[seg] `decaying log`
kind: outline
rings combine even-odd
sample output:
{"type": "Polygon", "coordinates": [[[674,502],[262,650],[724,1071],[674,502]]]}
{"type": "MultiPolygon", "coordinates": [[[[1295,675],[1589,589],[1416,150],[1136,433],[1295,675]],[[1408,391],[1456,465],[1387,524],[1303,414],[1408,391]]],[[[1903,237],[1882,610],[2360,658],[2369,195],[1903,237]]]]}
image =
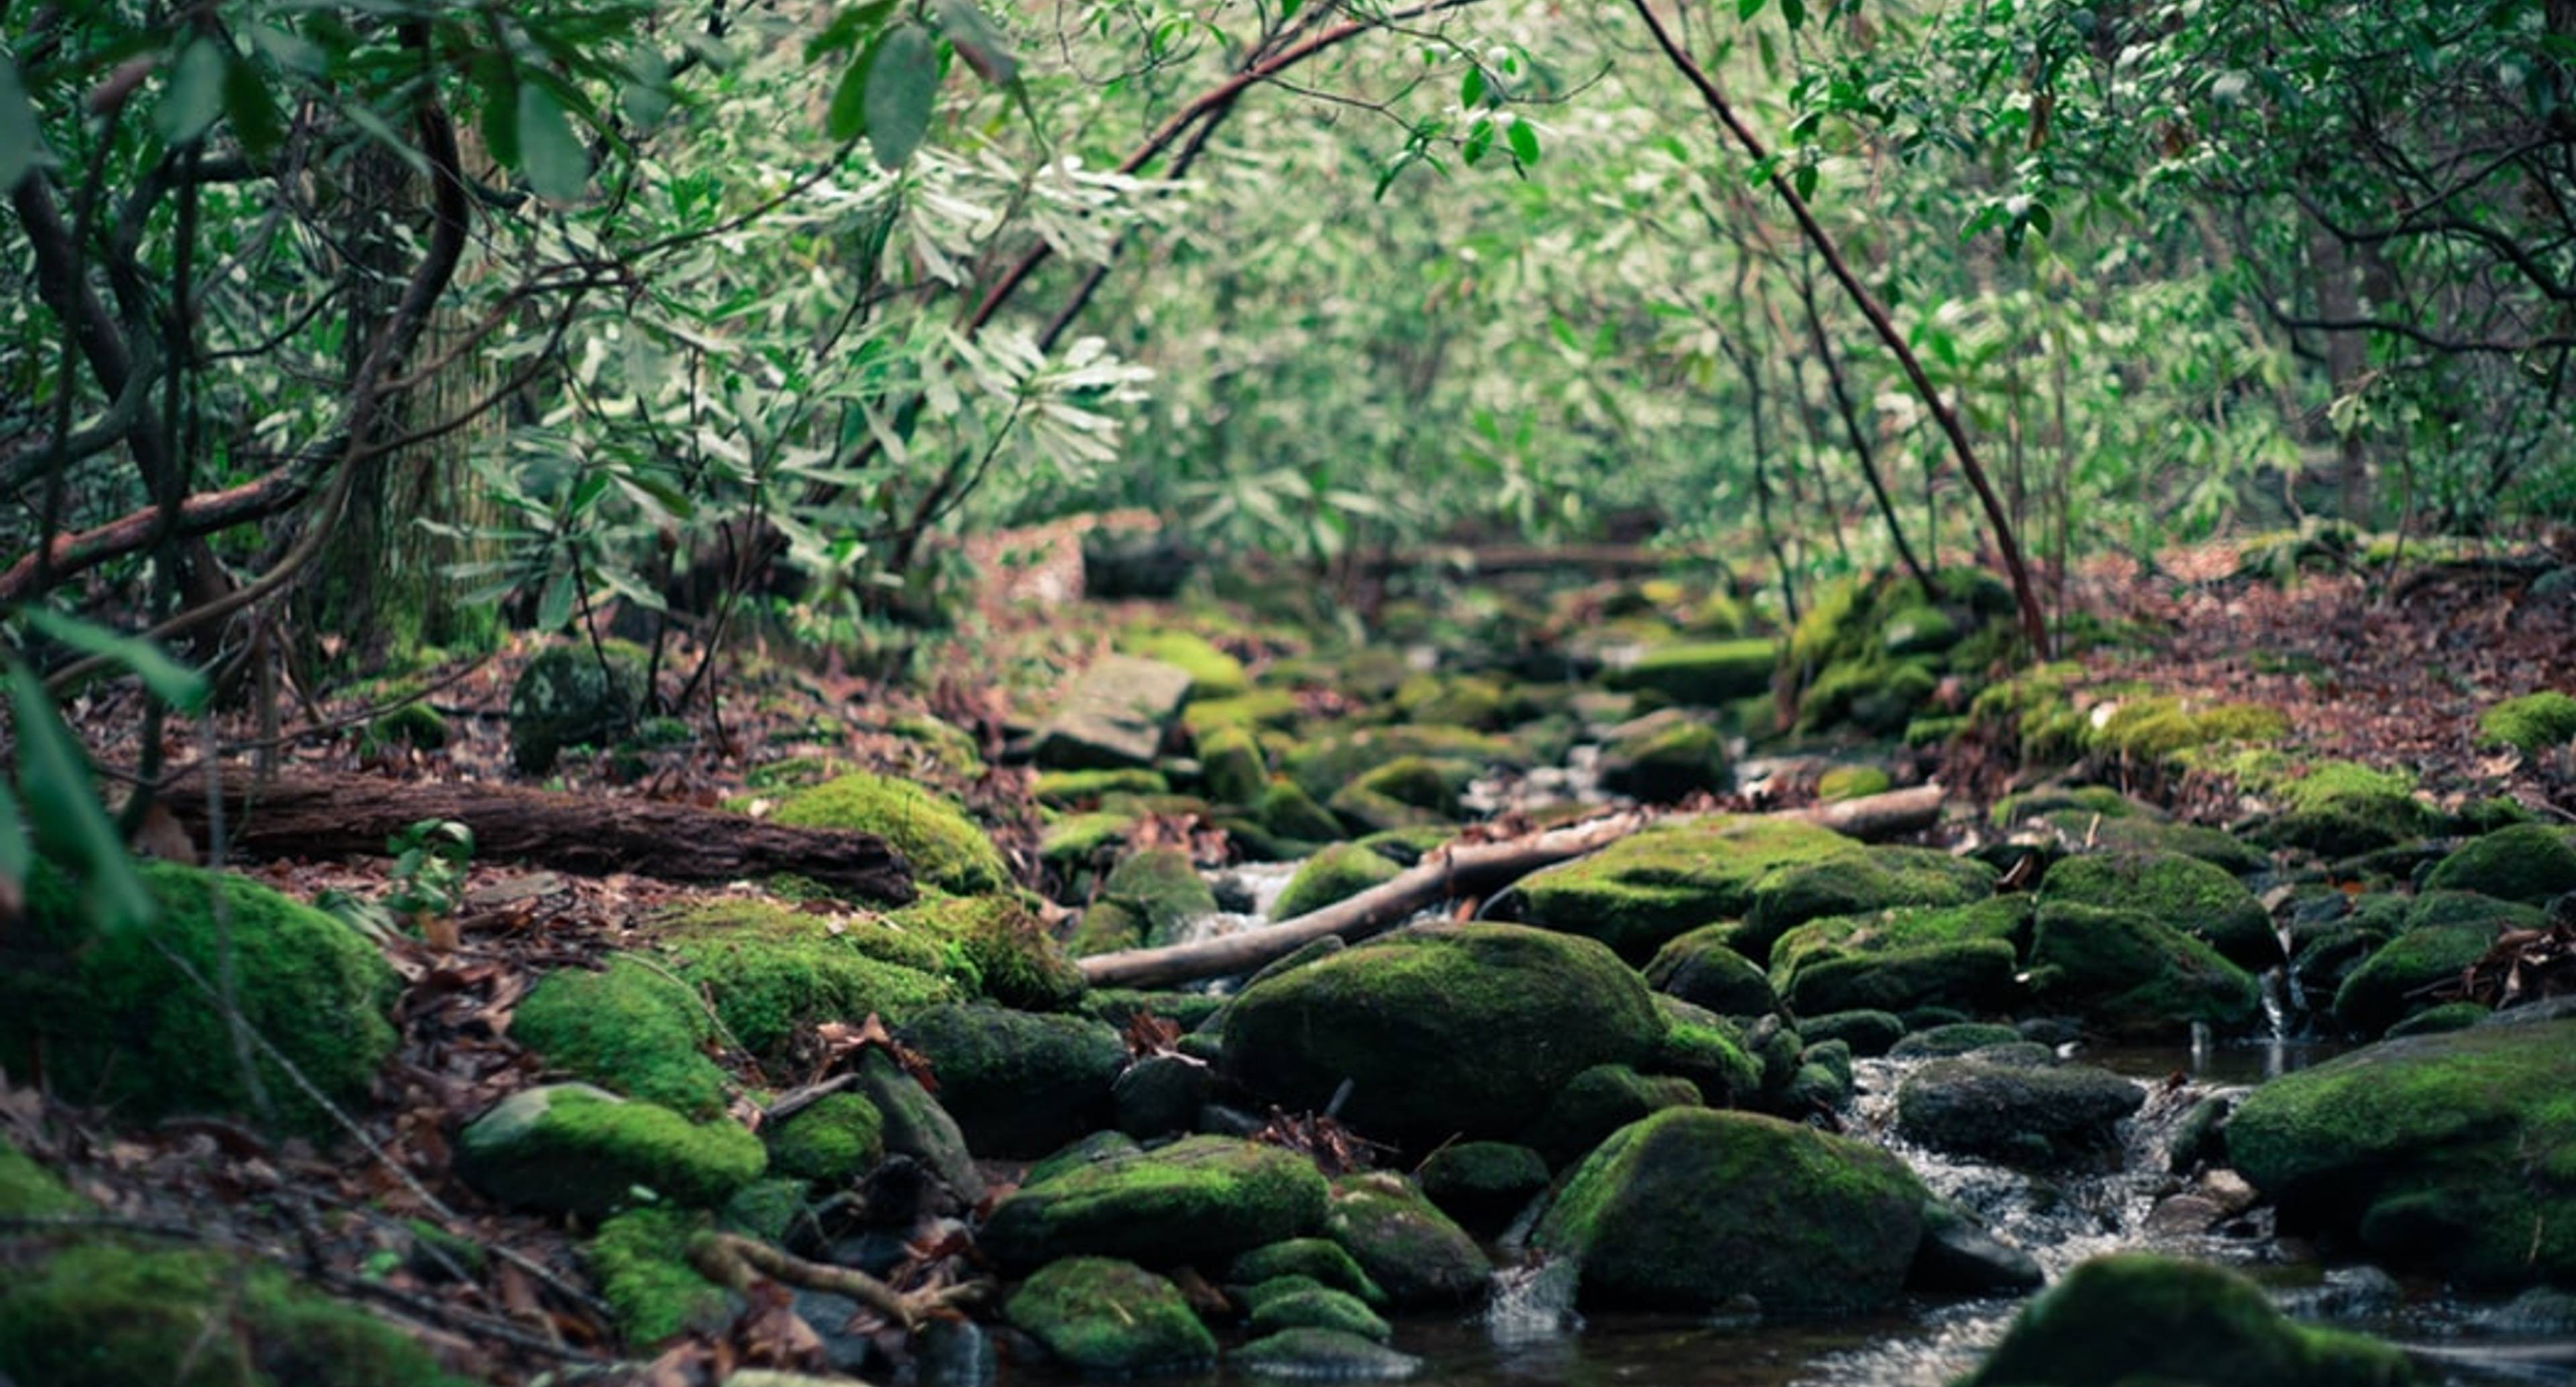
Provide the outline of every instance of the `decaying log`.
{"type": "MultiPolygon", "coordinates": [[[[791,872],[880,902],[905,903],[916,898],[908,865],[898,850],[874,833],[785,826],[685,804],[598,795],[572,795],[490,784],[400,783],[350,774],[296,774],[255,786],[247,774],[227,773],[222,780],[227,850],[248,857],[382,855],[388,838],[421,819],[452,820],[471,828],[480,860],[523,860],[560,870],[591,874],[634,872],[671,880],[718,881],[791,872]]],[[[208,832],[206,791],[200,770],[191,768],[160,791],[160,800],[201,847],[208,832]]]]}
{"type": "MultiPolygon", "coordinates": [[[[1313,940],[1332,935],[1354,941],[1389,929],[1420,910],[1447,898],[1483,893],[1542,868],[1592,853],[1658,820],[1641,812],[1628,812],[1506,841],[1454,845],[1435,851],[1397,877],[1331,905],[1264,928],[1191,943],[1100,954],[1078,960],[1085,979],[1093,986],[1148,988],[1250,972],[1313,940]]],[[[1927,827],[1937,820],[1945,796],[1940,786],[1923,787],[1787,811],[1772,816],[1813,822],[1859,838],[1882,838],[1927,827]]]]}

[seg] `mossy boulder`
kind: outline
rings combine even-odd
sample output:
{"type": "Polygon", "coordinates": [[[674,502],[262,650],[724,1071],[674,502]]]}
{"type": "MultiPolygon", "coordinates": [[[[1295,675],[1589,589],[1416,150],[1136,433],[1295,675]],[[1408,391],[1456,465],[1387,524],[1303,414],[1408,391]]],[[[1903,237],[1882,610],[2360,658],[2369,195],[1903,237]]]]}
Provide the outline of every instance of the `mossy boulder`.
{"type": "Polygon", "coordinates": [[[1983,900],[1991,894],[1998,873],[1985,863],[1927,848],[1879,845],[1818,861],[1787,865],[1767,873],[1755,883],[1743,923],[1731,940],[1747,957],[1769,959],[1775,941],[1789,930],[1816,918],[1862,914],[1899,907],[1953,907],[1983,900]]]}
{"type": "Polygon", "coordinates": [[[2287,766],[2268,756],[2238,757],[2221,764],[2221,771],[2235,773],[2241,782],[2280,801],[2284,807],[2261,829],[2260,836],[2273,845],[2305,849],[2329,858],[2344,858],[2411,841],[2433,828],[2432,811],[2413,797],[2414,778],[2402,772],[2377,770],[2351,762],[2329,761],[2306,767],[2287,766]]]}
{"type": "Polygon", "coordinates": [[[1076,957],[1176,942],[1190,923],[1218,912],[1213,891],[1200,878],[1187,852],[1177,847],[1155,847],[1138,852],[1121,861],[1103,882],[1098,895],[1087,908],[1066,947],[1076,957]]]}
{"type": "Polygon", "coordinates": [[[1371,769],[1331,794],[1325,805],[1339,820],[1361,833],[1375,833],[1452,823],[1457,817],[1457,792],[1478,770],[1468,762],[1435,760],[1427,757],[1402,757],[1371,769]]]}
{"type": "Polygon", "coordinates": [[[2010,1025],[1992,1022],[1952,1021],[1927,1025],[1908,1032],[1887,1053],[1895,1059],[1926,1059],[1951,1057],[2021,1045],[2021,1033],[2010,1025]]]}
{"type": "Polygon", "coordinates": [[[1104,1023],[1074,1016],[1036,1015],[983,1005],[951,1005],[923,1010],[898,1029],[896,1038],[928,1060],[938,1080],[942,1106],[954,1117],[973,1151],[988,1156],[1031,1157],[1043,1155],[1075,1137],[1109,1124],[1112,1119],[1111,1087],[1129,1057],[1117,1031],[1104,1023]]]}
{"type": "Polygon", "coordinates": [[[1268,762],[1257,740],[1246,730],[1239,728],[1220,728],[1199,739],[1197,748],[1201,769],[1201,782],[1210,798],[1225,804],[1248,806],[1256,804],[1269,784],[1268,762]]]}
{"type": "Polygon", "coordinates": [[[2070,1384],[2189,1383],[2202,1387],[2403,1387],[2418,1380],[2402,1351],[2358,1335],[2297,1324],[2281,1313],[2258,1286],[2230,1269],[2151,1253],[2123,1252],[2083,1262],[2022,1310],[1992,1354],[1959,1387],[2066,1387],[2070,1384]]]}
{"type": "Polygon", "coordinates": [[[2147,1095],[2139,1085],[2093,1066],[2011,1062],[1972,1054],[1927,1062],[1907,1075],[1898,1091],[1898,1131],[1909,1140],[1945,1152],[2000,1160],[2019,1166],[2046,1167],[2102,1158],[2116,1149],[2117,1125],[2141,1108],[2147,1095]]]}
{"type": "Polygon", "coordinates": [[[2527,756],[2537,756],[2549,748],[2563,746],[2576,738],[2576,698],[2556,690],[2546,690],[2499,702],[2480,714],[2478,722],[2481,744],[2512,747],[2527,756]]]}
{"type": "Polygon", "coordinates": [[[1802,1014],[1797,1022],[1800,1035],[1814,1045],[1839,1040],[1857,1057],[1872,1058],[1887,1054],[1906,1034],[1908,1028],[1900,1016],[1885,1010],[1862,1008],[1818,1014],[1802,1014]]]}
{"type": "Polygon", "coordinates": [[[1060,1363],[1088,1374],[1120,1375],[1200,1369],[1214,1363],[1218,1345],[1173,1282],[1122,1259],[1087,1256],[1059,1259],[1038,1270],[1009,1298],[1004,1311],[1010,1324],[1043,1344],[1060,1363]]]}
{"type": "Polygon", "coordinates": [[[1819,777],[1816,794],[1819,801],[1829,803],[1858,799],[1887,792],[1892,786],[1892,780],[1887,771],[1879,767],[1846,765],[1830,768],[1819,777]]]}
{"type": "Polygon", "coordinates": [[[841,1092],[827,1095],[768,1130],[769,1171],[824,1188],[844,1187],[876,1166],[884,1156],[884,1118],[873,1103],[857,1093],[841,1092]]]}
{"type": "Polygon", "coordinates": [[[905,1155],[921,1163],[969,1204],[983,1198],[986,1188],[957,1122],[918,1080],[877,1047],[870,1047],[859,1057],[856,1092],[867,1099],[881,1114],[884,1145],[889,1152],[905,1155]]]}
{"type": "Polygon", "coordinates": [[[1603,789],[1650,803],[1673,803],[1695,793],[1714,793],[1728,787],[1730,762],[1724,737],[1714,726],[1671,709],[1616,728],[1603,746],[1598,768],[1603,789]]]}
{"type": "Polygon", "coordinates": [[[1853,1011],[1905,1012],[1928,1006],[1978,1012],[2004,1006],[2019,995],[2018,958],[2031,933],[2032,903],[2026,895],[1993,898],[1959,907],[1895,909],[1868,915],[1831,916],[1804,924],[1783,935],[1772,947],[1772,980],[1795,1013],[1803,1016],[1853,1011]]]}
{"type": "Polygon", "coordinates": [[[2435,1270],[2471,1286],[2499,1288],[2576,1280],[2576,1068],[2576,1020],[2491,1025],[2385,1041],[2267,1083],[2242,1100],[2225,1130],[2229,1159],[2258,1189],[2278,1202],[2283,1229],[2325,1233],[2390,1264],[2435,1270]]]}
{"type": "Polygon", "coordinates": [[[1399,1381],[1419,1375],[1427,1366],[1422,1359],[1393,1350],[1366,1337],[1324,1328],[1302,1327],[1282,1330],[1246,1344],[1227,1356],[1230,1368],[1260,1376],[1294,1380],[1363,1381],[1399,1381]]]}
{"type": "Polygon", "coordinates": [[[1157,759],[1169,730],[1193,686],[1191,673],[1166,662],[1112,654],[1092,663],[1039,731],[1032,750],[1038,766],[1049,769],[1107,769],[1150,766],[1157,759]]]}
{"type": "Polygon", "coordinates": [[[688,1207],[713,1208],[765,1171],[767,1154],[757,1136],[729,1122],[699,1124],[656,1104],[625,1100],[586,1084],[554,1084],[514,1093],[466,1126],[456,1142],[456,1167],[467,1183],[500,1205],[593,1217],[655,1198],[688,1207]]]}
{"type": "Polygon", "coordinates": [[[1530,875],[1495,899],[1493,913],[1529,924],[1598,939],[1625,957],[1641,964],[1672,937],[1703,925],[1742,918],[1753,906],[1756,886],[1777,870],[1861,855],[1860,844],[1829,830],[1789,820],[1744,816],[1714,816],[1651,828],[1630,835],[1589,856],[1530,875]]]}
{"type": "Polygon", "coordinates": [[[1777,1006],[1776,992],[1766,972],[1727,944],[1734,926],[1713,924],[1675,937],[1659,948],[1642,973],[1649,986],[1722,1016],[1756,1016],[1771,1013],[1777,1006]]]}
{"type": "Polygon", "coordinates": [[[1251,691],[1251,682],[1241,662],[1201,635],[1184,630],[1131,631],[1116,642],[1125,653],[1181,669],[1189,675],[1187,699],[1192,702],[1240,697],[1251,691]]]}
{"type": "Polygon", "coordinates": [[[1300,866],[1272,905],[1271,918],[1278,920],[1290,919],[1334,903],[1395,878],[1403,871],[1396,863],[1366,847],[1352,843],[1336,843],[1320,851],[1300,866]]]}
{"type": "Polygon", "coordinates": [[[1369,1306],[1385,1303],[1385,1293],[1340,1244],[1323,1237],[1306,1237],[1270,1244],[1239,1255],[1224,1274],[1227,1284],[1249,1287],[1284,1277],[1306,1277],[1323,1287],[1350,1294],[1369,1306]]]}
{"type": "Polygon", "coordinates": [[[2468,892],[2446,890],[2425,893],[2409,908],[2403,930],[2376,948],[2342,980],[2332,996],[2335,1020],[2360,1035],[2372,1036],[2438,1000],[2426,994],[2436,985],[2456,978],[2486,953],[2505,930],[2542,927],[2546,918],[2535,908],[2468,892]]]}
{"type": "Polygon", "coordinates": [[[894,1023],[925,1007],[959,1000],[964,990],[948,978],[879,955],[890,954],[923,962],[942,955],[919,941],[879,936],[884,926],[845,925],[826,916],[730,904],[676,912],[656,921],[651,929],[668,954],[670,970],[709,999],[727,1034],[764,1059],[783,1059],[798,1030],[829,1021],[856,1023],[874,1013],[894,1023]]]}
{"type": "Polygon", "coordinates": [[[541,775],[552,769],[562,749],[577,745],[605,746],[622,736],[643,710],[646,690],[641,664],[623,648],[553,645],[532,658],[522,669],[512,687],[509,702],[510,743],[513,763],[524,774],[541,775]]]}
{"type": "Polygon", "coordinates": [[[1556,1167],[1568,1166],[1589,1152],[1613,1131],[1666,1108],[1702,1106],[1703,1098],[1697,1086],[1687,1079],[1672,1076],[1646,1077],[1627,1065],[1597,1065],[1578,1074],[1557,1091],[1538,1120],[1523,1135],[1521,1140],[1556,1167]]]}
{"type": "Polygon", "coordinates": [[[2250,890],[2229,873],[2195,857],[2171,853],[2103,853],[2065,857],[2049,868],[2039,890],[2045,900],[2142,911],[2168,926],[2208,943],[2226,958],[2242,967],[2260,969],[2282,962],[2282,949],[2269,915],[2250,890]]]}
{"type": "Polygon", "coordinates": [[[647,1349],[684,1333],[720,1334],[741,1310],[740,1297],[704,1278],[687,1256],[691,1242],[709,1229],[706,1214],[676,1209],[649,1207],[630,1210],[606,1219],[584,1249],[583,1256],[602,1297],[612,1310],[620,1335],[631,1348],[647,1349]]]}
{"type": "Polygon", "coordinates": [[[1873,736],[1891,736],[1901,732],[1937,691],[1939,679],[1932,662],[1921,658],[1893,658],[1874,652],[1866,657],[1829,664],[1799,693],[1795,726],[1802,732],[1824,732],[1846,722],[1873,736]]]}
{"type": "Polygon", "coordinates": [[[1333,1181],[1323,1229],[1326,1236],[1346,1250],[1371,1282],[1382,1289],[1389,1305],[1400,1308],[1460,1304],[1479,1298],[1490,1280],[1492,1265],[1475,1241],[1407,1179],[1389,1172],[1344,1176],[1333,1181]]]}
{"type": "Polygon", "coordinates": [[[1316,1288],[1268,1297],[1253,1312],[1248,1323],[1251,1334],[1265,1335],[1296,1328],[1323,1329],[1357,1336],[1382,1345],[1392,1338],[1392,1328],[1356,1296],[1331,1288],[1316,1288]]]}
{"type": "Polygon", "coordinates": [[[772,821],[791,826],[862,831],[884,838],[902,853],[919,883],[962,894],[999,890],[1011,884],[1008,868],[989,838],[955,804],[911,782],[865,772],[854,772],[786,796],[771,813],[772,821]]]}
{"type": "Polygon", "coordinates": [[[1547,1189],[1551,1175],[1547,1161],[1536,1151],[1520,1144],[1477,1140],[1446,1145],[1424,1162],[1418,1175],[1424,1196],[1465,1227],[1483,1230],[1499,1229],[1547,1189]]]}
{"type": "MultiPolygon", "coordinates": [[[[157,920],[130,929],[101,930],[67,874],[40,858],[24,883],[24,913],[0,935],[0,1069],[23,1077],[42,1072],[54,1092],[77,1102],[112,1105],[126,1118],[146,1121],[181,1112],[259,1118],[222,1011],[181,965],[208,982],[225,976],[227,947],[236,1005],[248,1026],[332,1102],[359,1107],[396,1040],[387,1015],[400,983],[373,945],[341,921],[248,879],[171,864],[144,863],[139,873],[159,912],[157,920]]],[[[324,1110],[264,1054],[253,1062],[278,1124],[292,1133],[335,1132],[324,1110]]]]}
{"type": "Polygon", "coordinates": [[[1743,1294],[1755,1298],[1768,1314],[1859,1311],[1886,1303],[1900,1290],[1922,1234],[1922,1211],[1929,1194],[1898,1158],[1875,1146],[1751,1113],[1676,1107],[1619,1130],[1577,1167],[1532,1236],[1533,1248],[1579,1262],[1581,1303],[1606,1308],[1714,1309],[1743,1294]]]}
{"type": "Polygon", "coordinates": [[[14,1265],[0,1290],[0,1379],[46,1387],[469,1387],[468,1380],[443,1371],[418,1340],[363,1308],[303,1287],[273,1265],[202,1250],[143,1250],[110,1240],[74,1243],[30,1265],[14,1265]]]}
{"type": "Polygon", "coordinates": [[[1509,693],[1494,680],[1474,675],[1451,677],[1416,675],[1398,686],[1392,700],[1398,712],[1407,721],[1492,731],[1507,725],[1514,710],[1509,693]]]}
{"type": "Polygon", "coordinates": [[[1031,796],[1043,806],[1068,809],[1091,805],[1112,794],[1159,795],[1170,793],[1172,787],[1164,775],[1152,769],[1132,767],[1115,769],[1053,770],[1038,773],[1031,785],[1031,796]]]}
{"type": "Polygon", "coordinates": [[[1714,707],[1767,690],[1779,659],[1776,647],[1767,639],[1752,638],[1716,641],[1675,641],[1647,648],[1634,662],[1610,672],[1605,681],[1614,691],[1655,692],[1679,704],[1714,707]]]}
{"type": "Polygon", "coordinates": [[[1745,1106],[1757,1100],[1766,1086],[1766,1060],[1749,1045],[1747,1033],[1732,1022],[1668,997],[1660,998],[1670,1023],[1649,1057],[1637,1065],[1645,1073],[1670,1075],[1690,1080],[1710,1106],[1745,1106]]]}
{"type": "Polygon", "coordinates": [[[2260,991],[2253,977],[2206,945],[2141,912],[2045,901],[2038,912],[2029,961],[2032,990],[2043,1005],[2084,1017],[2089,1027],[2111,1034],[2173,1034],[2199,1020],[2223,1031],[2249,1028],[2260,1016],[2260,991]]]}
{"type": "Polygon", "coordinates": [[[361,756],[373,755],[390,748],[403,747],[422,752],[435,752],[446,747],[449,731],[445,717],[425,703],[413,702],[401,705],[369,721],[360,742],[361,756]]]}
{"type": "Polygon", "coordinates": [[[2576,891],[2576,846],[2561,829],[2534,823],[2506,827],[2472,840],[2437,864],[2424,883],[2425,889],[2469,891],[2505,900],[2537,905],[2565,892],[2576,891]]]}
{"type": "Polygon", "coordinates": [[[1666,1027],[1641,979],[1601,945],[1577,937],[1507,925],[1430,925],[1386,937],[1252,983],[1226,1009],[1223,1033],[1228,1074],[1253,1092],[1292,1110],[1321,1110],[1347,1078],[1355,1085],[1341,1116],[1365,1134],[1427,1147],[1456,1134],[1509,1136],[1537,1118],[1555,1089],[1594,1064],[1632,1063],[1648,1057],[1666,1027]]]}
{"type": "Polygon", "coordinates": [[[1339,819],[1293,780],[1274,778],[1253,804],[1253,813],[1262,826],[1281,839],[1303,843],[1329,843],[1343,838],[1346,832],[1339,819]]]}
{"type": "Polygon", "coordinates": [[[603,969],[560,968],[546,974],[526,994],[513,1013],[510,1034],[553,1067],[626,1096],[652,1102],[700,1120],[724,1114],[727,1076],[703,1051],[715,1032],[706,1002],[668,969],[636,956],[612,955],[603,969]]]}
{"type": "Polygon", "coordinates": [[[930,890],[913,904],[879,917],[882,928],[843,931],[862,952],[871,949],[885,932],[910,938],[928,949],[938,970],[1003,1006],[1035,1011],[1053,1011],[1071,1007],[1088,987],[1079,969],[1020,892],[958,897],[930,890]]]}
{"type": "Polygon", "coordinates": [[[1433,724],[1402,724],[1393,726],[1349,728],[1308,741],[1287,754],[1282,768],[1310,795],[1322,800],[1376,768],[1408,758],[1457,763],[1476,768],[1491,766],[1520,767],[1528,764],[1527,754],[1512,741],[1472,729],[1433,724]]]}
{"type": "Polygon", "coordinates": [[[1089,1255],[1127,1258],[1151,1266],[1220,1261],[1253,1248],[1315,1232],[1324,1221],[1327,1182],[1304,1157],[1282,1149],[1222,1136],[1194,1136],[1160,1148],[1083,1164],[1019,1188],[996,1208],[982,1231],[981,1247],[1007,1267],[1034,1267],[1063,1256],[1089,1255]]]}

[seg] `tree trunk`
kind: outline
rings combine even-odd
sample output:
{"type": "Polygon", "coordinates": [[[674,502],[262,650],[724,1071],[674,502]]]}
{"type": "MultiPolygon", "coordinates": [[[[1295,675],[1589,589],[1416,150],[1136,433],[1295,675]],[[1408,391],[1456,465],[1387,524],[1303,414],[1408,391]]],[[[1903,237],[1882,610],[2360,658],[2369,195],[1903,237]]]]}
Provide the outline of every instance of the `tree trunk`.
{"type": "MultiPolygon", "coordinates": [[[[236,773],[224,777],[222,790],[228,851],[247,857],[326,857],[385,854],[387,839],[420,820],[453,820],[473,830],[476,855],[484,860],[518,859],[585,874],[632,872],[670,880],[724,881],[788,871],[880,902],[903,903],[916,898],[907,862],[888,842],[870,833],[784,826],[684,804],[592,795],[555,794],[508,786],[460,784],[402,784],[358,775],[290,775],[261,787],[236,773]]],[[[206,796],[201,767],[183,771],[159,795],[199,845],[208,833],[206,796]]]]}

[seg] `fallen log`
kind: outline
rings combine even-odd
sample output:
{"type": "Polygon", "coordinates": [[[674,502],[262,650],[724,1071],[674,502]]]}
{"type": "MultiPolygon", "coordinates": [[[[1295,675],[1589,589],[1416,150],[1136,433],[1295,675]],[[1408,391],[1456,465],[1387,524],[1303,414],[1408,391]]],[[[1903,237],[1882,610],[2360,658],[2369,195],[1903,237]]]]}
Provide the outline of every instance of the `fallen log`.
{"type": "MultiPolygon", "coordinates": [[[[423,819],[457,821],[473,831],[478,859],[526,861],[581,874],[633,872],[670,880],[719,881],[789,872],[878,901],[903,904],[916,898],[908,865],[897,848],[873,833],[786,826],[686,804],[599,795],[573,795],[491,784],[401,783],[352,774],[295,774],[256,786],[246,773],[221,777],[226,850],[250,857],[383,855],[388,837],[423,819]]],[[[206,786],[200,768],[189,768],[166,785],[157,797],[201,848],[208,839],[206,786]]]]}
{"type": "MultiPolygon", "coordinates": [[[[1435,851],[1397,877],[1328,906],[1267,927],[1191,943],[1098,954],[1077,961],[1091,986],[1149,988],[1250,972],[1326,935],[1355,941],[1387,930],[1425,907],[1454,896],[1484,893],[1539,869],[1593,853],[1659,819],[1632,811],[1502,842],[1453,844],[1435,851]]],[[[1938,819],[1945,791],[1935,785],[1780,812],[1769,816],[1813,822],[1859,838],[1882,838],[1927,827],[1938,819]]]]}

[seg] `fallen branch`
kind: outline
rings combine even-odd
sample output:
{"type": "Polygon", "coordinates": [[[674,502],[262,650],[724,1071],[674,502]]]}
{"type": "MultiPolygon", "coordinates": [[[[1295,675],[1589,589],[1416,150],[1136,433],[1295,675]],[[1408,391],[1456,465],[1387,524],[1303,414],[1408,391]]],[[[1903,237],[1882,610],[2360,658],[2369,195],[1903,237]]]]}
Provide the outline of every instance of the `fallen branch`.
{"type": "MultiPolygon", "coordinates": [[[[671,880],[720,881],[790,872],[880,901],[900,903],[915,899],[907,862],[885,839],[863,832],[792,827],[686,804],[592,795],[580,796],[489,784],[403,784],[366,776],[305,774],[254,786],[247,776],[225,776],[221,792],[230,848],[252,856],[383,855],[387,838],[424,819],[454,820],[473,830],[478,858],[533,861],[556,869],[592,874],[635,872],[671,880]]],[[[183,771],[160,793],[182,826],[202,842],[209,820],[201,767],[183,771]]]]}
{"type": "MultiPolygon", "coordinates": [[[[1588,855],[1659,820],[1633,811],[1503,842],[1453,844],[1433,852],[1399,876],[1346,899],[1265,928],[1191,943],[1099,954],[1078,961],[1086,981],[1092,986],[1149,988],[1249,972],[1328,935],[1354,941],[1385,931],[1437,901],[1502,886],[1541,868],[1588,855]]],[[[1861,838],[1882,838],[1926,827],[1938,818],[1945,791],[1933,785],[1764,816],[1810,822],[1861,838]]]]}
{"type": "Polygon", "coordinates": [[[734,1234],[709,1232],[692,1239],[686,1252],[692,1265],[709,1280],[738,1291],[745,1289],[757,1275],[792,1286],[841,1296],[883,1313],[909,1330],[933,1314],[981,1298],[991,1288],[983,1281],[969,1281],[921,1291],[903,1292],[874,1277],[854,1269],[808,1261],[768,1244],[734,1234]]]}

